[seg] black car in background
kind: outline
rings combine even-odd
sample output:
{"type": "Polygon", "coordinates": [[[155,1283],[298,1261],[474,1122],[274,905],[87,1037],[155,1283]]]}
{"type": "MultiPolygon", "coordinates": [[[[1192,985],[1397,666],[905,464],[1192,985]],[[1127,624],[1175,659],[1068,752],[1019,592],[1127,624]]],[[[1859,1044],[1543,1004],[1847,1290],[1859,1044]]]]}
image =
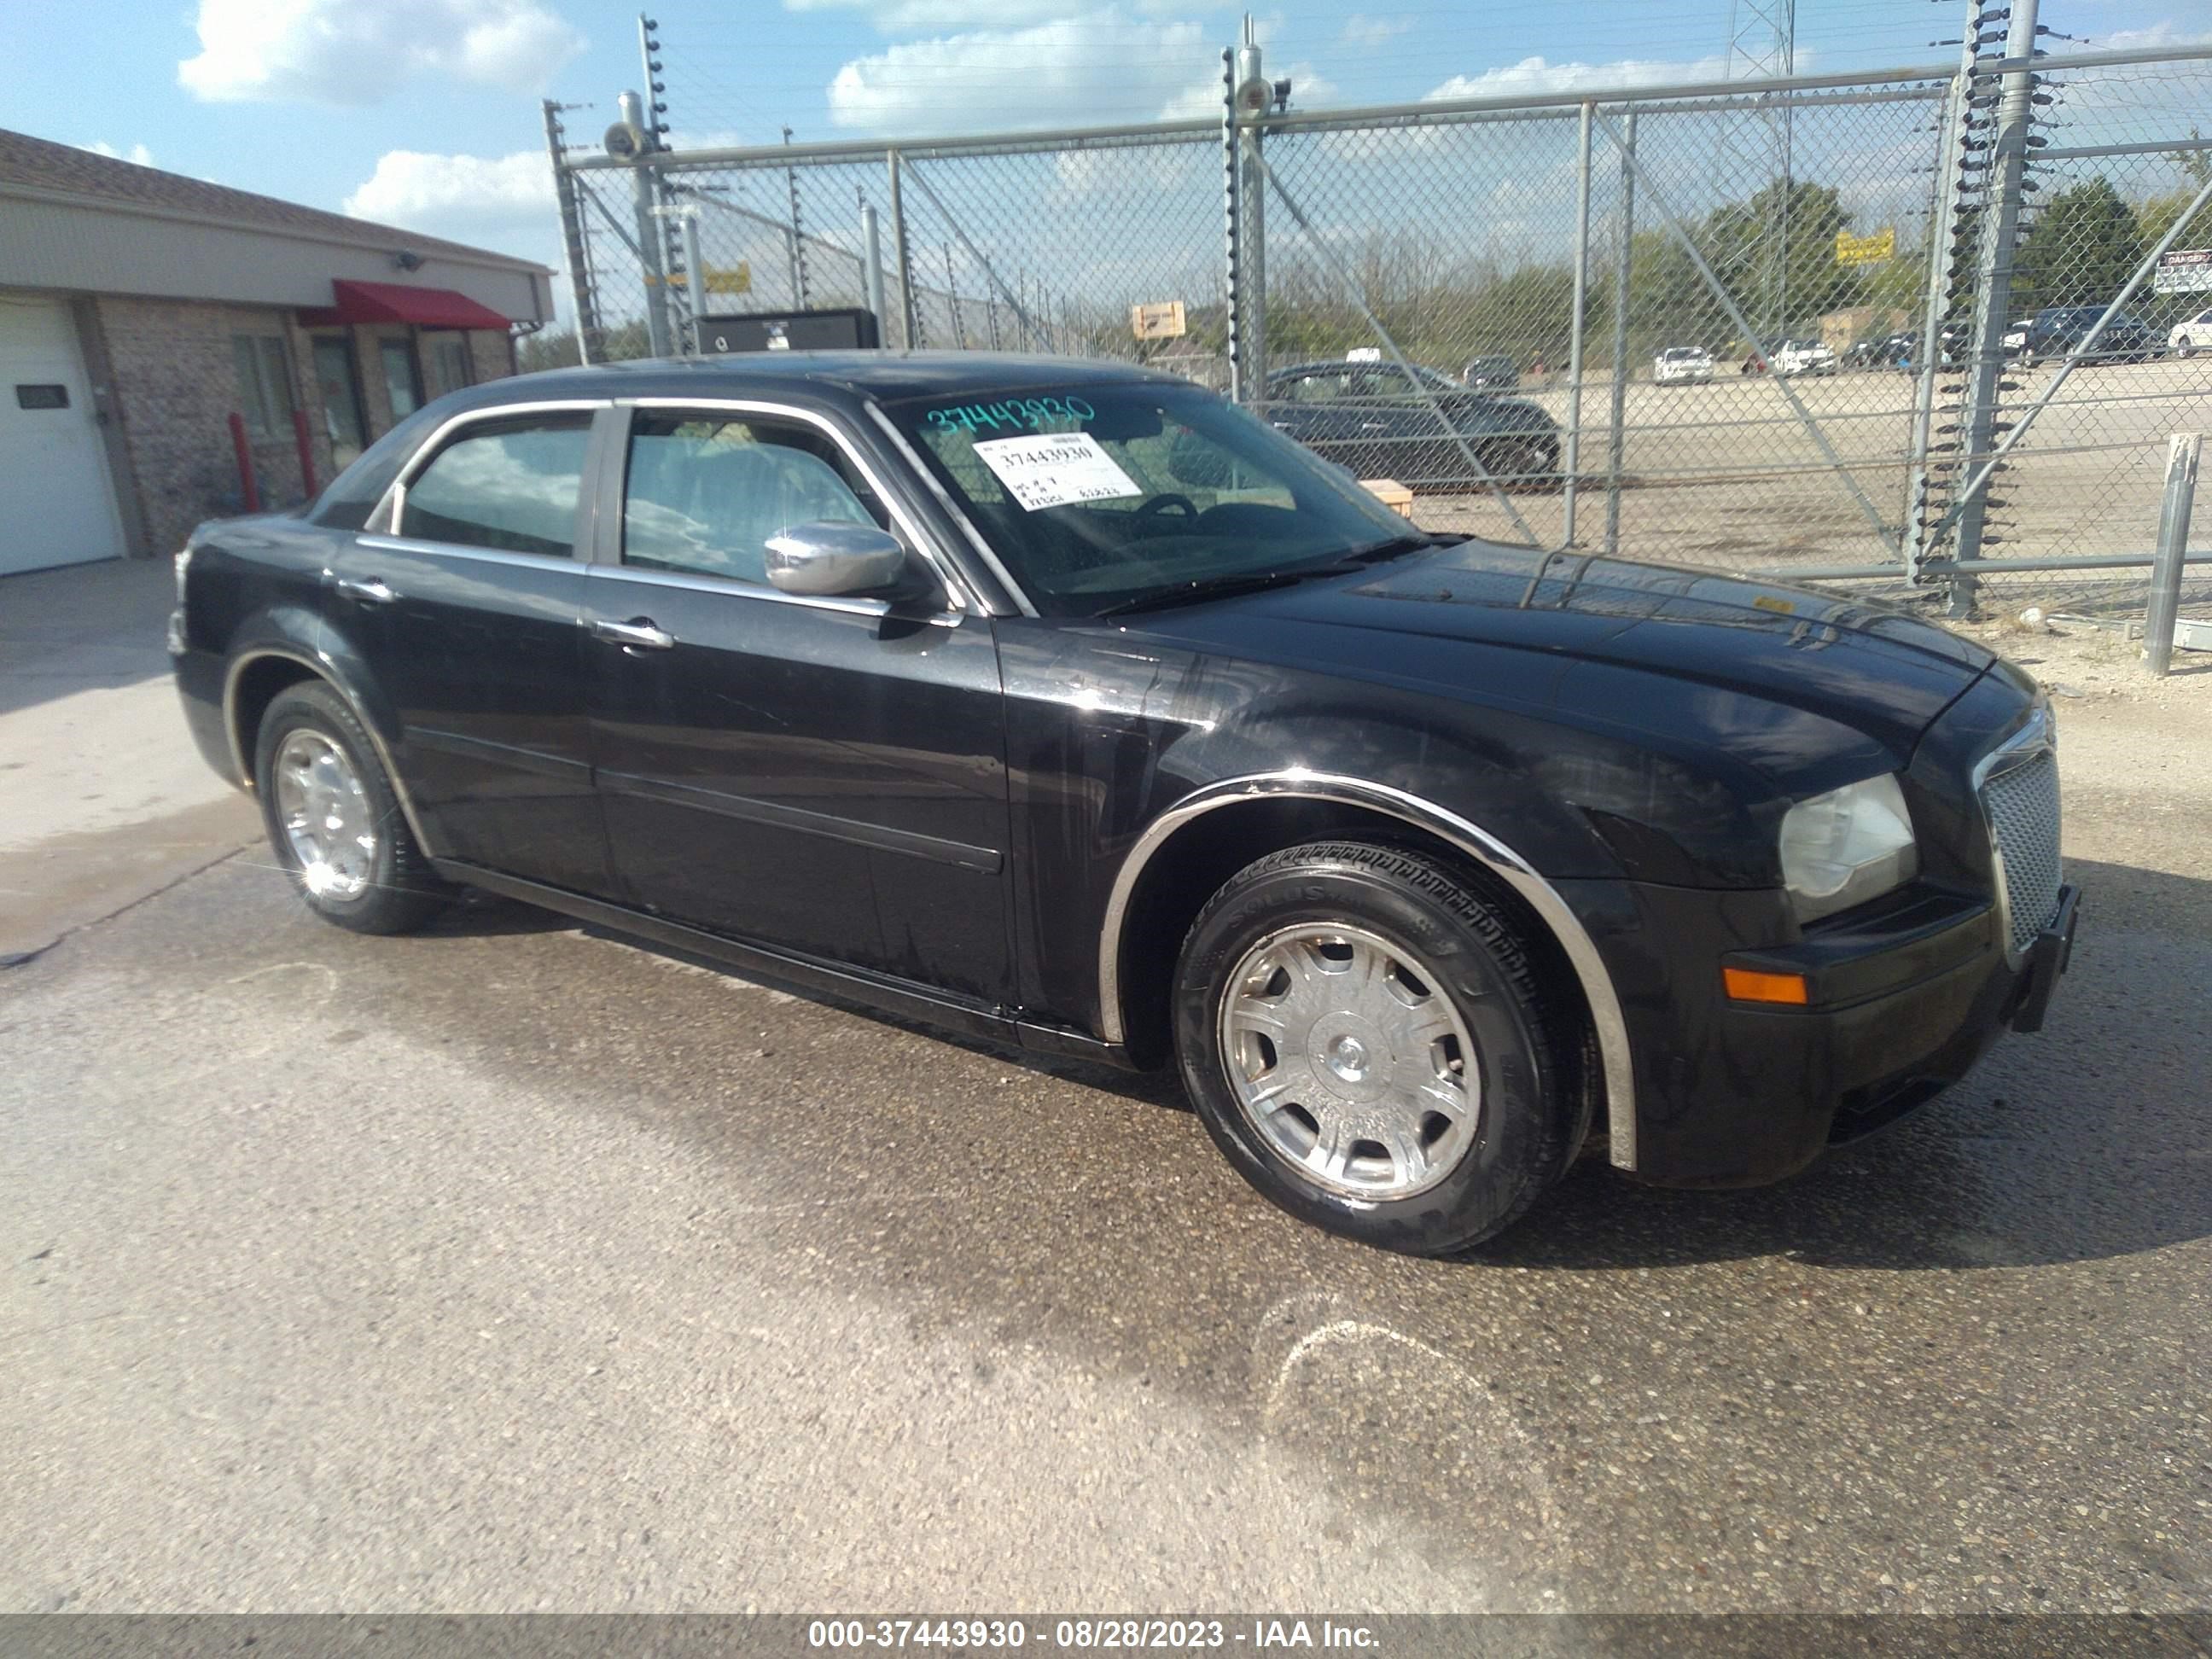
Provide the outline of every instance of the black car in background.
{"type": "Polygon", "coordinates": [[[1517,389],[1519,383],[1519,371],[1513,359],[1502,354],[1475,357],[1468,362],[1462,371],[1462,383],[1472,390],[1509,391],[1517,389]]]}
{"type": "Polygon", "coordinates": [[[1561,428],[1534,401],[1470,390],[1437,371],[1415,367],[1418,386],[1395,364],[1334,361],[1299,364],[1278,369],[1268,374],[1267,417],[1276,428],[1361,478],[1391,478],[1407,487],[1466,490],[1484,488],[1483,471],[1508,488],[1538,489],[1558,483],[1561,428]],[[1469,450],[1480,463],[1480,470],[1468,462],[1469,450]]]}
{"type": "Polygon", "coordinates": [[[2044,307],[2029,323],[2020,356],[2022,363],[2031,365],[2042,358],[2078,356],[2084,362],[2147,362],[2155,354],[2152,335],[2143,323],[2124,313],[2115,314],[2087,351],[2081,349],[2106,307],[2094,305],[2044,307]]]}
{"type": "MultiPolygon", "coordinates": [[[[1422,534],[1334,467],[1206,391],[1163,374],[1071,359],[862,352],[620,363],[495,381],[447,395],[399,424],[305,509],[204,525],[179,556],[169,645],[190,729],[210,763],[258,796],[276,863],[319,917],[368,934],[420,929],[463,887],[480,888],[750,971],[1042,1054],[1178,1068],[1208,1133],[1237,1171],[1291,1213],[1365,1242],[1425,1255],[1458,1251],[1511,1224],[1595,1137],[1638,1179],[1690,1187],[1769,1182],[1922,1103],[1963,1075],[2003,1030],[2038,1027],[2070,940],[2051,711],[2032,681],[1978,645],[1878,605],[1710,574],[1422,534]]],[[[866,1160],[882,1133],[864,1071],[831,1111],[840,1158],[866,1160]]],[[[1213,1189],[1179,1166],[1189,1138],[1161,1116],[1158,1192],[1167,1203],[1213,1189]]],[[[549,1051],[569,1021],[615,1017],[589,999],[541,1008],[549,1051]]],[[[1183,1235],[1143,1207],[1109,1224],[1183,1235]]]]}

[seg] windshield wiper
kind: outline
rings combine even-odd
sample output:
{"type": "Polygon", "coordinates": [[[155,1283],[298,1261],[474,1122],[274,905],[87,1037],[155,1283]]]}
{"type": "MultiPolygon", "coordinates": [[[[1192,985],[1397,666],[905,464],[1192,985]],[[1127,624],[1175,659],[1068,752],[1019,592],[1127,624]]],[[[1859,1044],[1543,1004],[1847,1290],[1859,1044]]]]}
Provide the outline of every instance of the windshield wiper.
{"type": "MultiPolygon", "coordinates": [[[[1439,538],[1431,533],[1416,532],[1390,540],[1352,551],[1338,562],[1340,566],[1370,565],[1403,556],[1413,552],[1432,549],[1440,544],[1439,538]]],[[[1454,537],[1447,539],[1455,542],[1461,538],[1454,537]]]]}
{"type": "Polygon", "coordinates": [[[1337,567],[1219,576],[1193,581],[1120,601],[1092,614],[1098,617],[1109,617],[1257,592],[1290,585],[1337,567]]]}

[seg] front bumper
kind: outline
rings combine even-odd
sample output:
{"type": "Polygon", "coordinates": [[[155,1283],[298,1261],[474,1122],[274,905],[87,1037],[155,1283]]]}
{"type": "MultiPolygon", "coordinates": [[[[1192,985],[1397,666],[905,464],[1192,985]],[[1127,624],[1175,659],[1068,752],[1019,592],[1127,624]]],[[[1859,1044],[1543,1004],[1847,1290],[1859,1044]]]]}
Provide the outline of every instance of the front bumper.
{"type": "Polygon", "coordinates": [[[1902,894],[1855,921],[1784,949],[1741,949],[1741,941],[1767,932],[1769,896],[1618,884],[1602,903],[1593,891],[1579,895],[1595,937],[1621,995],[1638,1074],[1636,1177],[1656,1185],[1718,1188],[1763,1185],[1801,1170],[1826,1149],[1886,1127],[1960,1081],[2005,1030],[2038,1030],[2071,950],[2079,895],[2065,887],[2051,923],[2025,952],[2008,961],[1997,911],[1986,901],[1930,890],[1902,894]],[[1809,994],[1803,1007],[1732,1001],[1721,988],[1723,967],[1803,975],[1809,994]]]}

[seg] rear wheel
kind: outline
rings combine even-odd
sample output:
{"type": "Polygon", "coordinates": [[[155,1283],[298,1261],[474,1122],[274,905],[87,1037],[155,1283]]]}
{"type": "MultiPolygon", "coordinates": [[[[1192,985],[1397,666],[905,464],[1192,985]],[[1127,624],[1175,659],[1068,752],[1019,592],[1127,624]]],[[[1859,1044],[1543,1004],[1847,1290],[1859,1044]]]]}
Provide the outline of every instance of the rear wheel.
{"type": "Polygon", "coordinates": [[[1439,862],[1395,848],[1355,842],[1297,846],[1261,860],[1230,880],[1206,906],[1187,937],[1177,968],[1175,1025],[1182,1079],[1211,1135],[1237,1170],[1281,1208],[1335,1233],[1420,1255],[1453,1255],[1495,1235],[1520,1217],[1565,1168],[1584,1125],[1579,1018],[1546,990],[1532,955],[1500,906],[1439,862]]]}
{"type": "Polygon", "coordinates": [[[435,877],[409,831],[394,789],[366,732],[342,697],[320,682],[307,682],[286,690],[272,701],[262,721],[256,744],[256,781],[272,850],[308,908],[327,921],[356,932],[388,934],[412,932],[425,925],[447,902],[452,890],[435,877]]]}

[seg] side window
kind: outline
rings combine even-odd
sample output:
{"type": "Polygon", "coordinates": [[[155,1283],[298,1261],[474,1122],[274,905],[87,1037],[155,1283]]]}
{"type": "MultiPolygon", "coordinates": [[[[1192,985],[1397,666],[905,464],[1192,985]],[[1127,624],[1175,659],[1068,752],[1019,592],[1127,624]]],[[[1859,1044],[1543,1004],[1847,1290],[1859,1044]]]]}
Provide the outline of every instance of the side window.
{"type": "Polygon", "coordinates": [[[623,516],[623,563],[764,585],[766,543],[791,525],[824,520],[889,526],[884,507],[828,439],[799,428],[720,416],[639,414],[634,418],[629,449],[623,516]]]}
{"type": "Polygon", "coordinates": [[[399,532],[403,536],[470,546],[560,557],[573,556],[590,416],[580,412],[572,416],[526,417],[471,426],[447,444],[406,489],[399,532]]]}
{"type": "Polygon", "coordinates": [[[313,522],[335,528],[362,531],[389,488],[438,422],[437,415],[419,411],[370,446],[326,488],[310,516],[313,522]]]}
{"type": "Polygon", "coordinates": [[[1340,373],[1331,374],[1310,374],[1291,383],[1289,392],[1290,400],[1300,403],[1325,403],[1340,400],[1346,394],[1346,376],[1340,373]]]}

